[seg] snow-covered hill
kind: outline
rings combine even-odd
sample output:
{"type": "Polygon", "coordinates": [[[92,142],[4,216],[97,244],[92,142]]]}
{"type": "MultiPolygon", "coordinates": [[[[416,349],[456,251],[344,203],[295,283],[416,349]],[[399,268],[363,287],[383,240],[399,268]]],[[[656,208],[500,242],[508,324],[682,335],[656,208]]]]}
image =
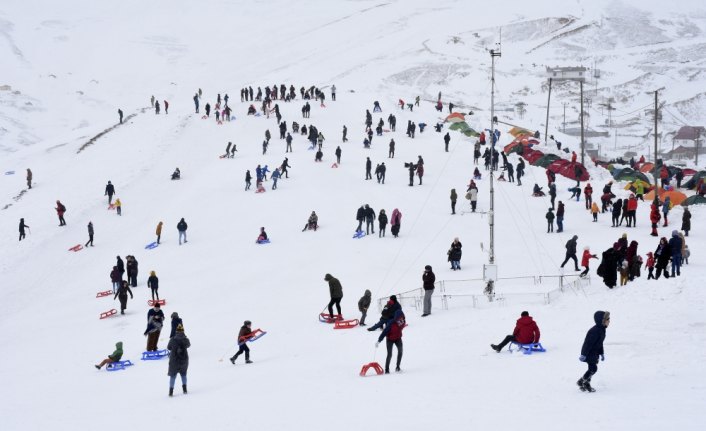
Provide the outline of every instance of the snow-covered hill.
{"type": "MultiPolygon", "coordinates": [[[[657,247],[649,233],[647,205],[638,208],[638,229],[612,228],[607,213],[593,223],[582,202],[569,201],[570,180],[558,179],[559,198],[567,207],[564,233],[546,234],[544,216],[549,200],[530,197],[533,184],[547,185],[543,169],[530,167],[522,185],[496,183],[496,254],[499,267],[498,299],[490,304],[482,294],[482,265],[488,261],[488,177],[479,180],[481,213],[471,214],[463,196],[472,174],[473,141],[454,131],[448,154],[432,125],[446,117],[432,107],[437,95],[475,113],[469,121],[476,130],[489,125],[489,55],[502,26],[503,54],[497,64],[498,107],[512,107],[519,99],[528,104],[525,119],[501,110],[501,120],[541,130],[544,119],[543,66],[604,63],[599,95],[623,97],[626,112],[651,103],[646,91],[664,85],[670,111],[698,122],[701,75],[704,9],[694,2],[665,13],[656,2],[507,2],[495,10],[460,1],[210,2],[42,2],[40,9],[15,0],[0,4],[0,49],[4,58],[0,95],[0,171],[15,173],[0,176],[0,272],[4,293],[0,308],[0,370],[3,430],[172,427],[178,429],[246,427],[253,430],[388,427],[414,430],[477,427],[545,429],[697,429],[699,408],[706,399],[704,333],[703,209],[694,207],[689,245],[693,257],[680,278],[647,282],[646,277],[609,291],[593,271],[589,281],[577,282],[568,267],[561,292],[559,278],[508,278],[560,275],[565,242],[574,235],[598,254],[624,233],[639,242],[641,256],[657,247]],[[411,300],[404,302],[408,319],[401,375],[360,378],[361,365],[385,359],[384,347],[375,350],[376,335],[359,328],[337,331],[316,319],[328,300],[327,272],[342,280],[344,316],[357,319],[357,299],[369,288],[375,300],[419,288],[424,265],[431,265],[449,296],[442,303],[439,284],[432,315],[423,319],[411,300]],[[167,362],[140,362],[149,293],[145,280],[152,269],[159,275],[165,314],[179,312],[191,340],[188,396],[167,397],[167,362]],[[311,119],[301,119],[301,101],[278,102],[284,121],[316,126],[325,136],[323,163],[316,163],[304,137],[296,134],[290,154],[278,136],[275,118],[245,116],[248,104],[237,100],[240,87],[278,84],[324,88],[327,107],[312,103],[311,119]],[[580,393],[574,384],[585,368],[577,359],[583,338],[597,309],[611,310],[612,322],[592,394],[580,393]],[[117,256],[136,255],[141,273],[126,315],[99,320],[99,314],[119,304],[95,294],[110,288],[109,273],[117,256]],[[547,352],[530,356],[494,352],[488,347],[512,331],[514,322],[525,308],[538,321],[547,352]],[[404,213],[400,237],[352,239],[359,205],[404,213]],[[244,192],[244,172],[260,165],[277,166],[288,156],[291,176],[263,193],[244,192]],[[254,364],[229,364],[239,327],[246,318],[269,333],[251,346],[254,364]],[[194,113],[192,96],[201,87],[203,105],[228,92],[236,120],[219,125],[194,113]],[[371,150],[362,147],[365,113],[377,99],[384,109],[372,121],[397,115],[398,130],[374,137],[371,150]],[[113,374],[92,367],[110,353],[118,340],[136,366],[113,374]],[[425,161],[424,185],[409,187],[405,164],[422,155],[425,161]],[[465,244],[461,271],[450,271],[445,254],[454,236],[465,244]],[[385,184],[364,180],[366,159],[388,166],[385,184]],[[123,203],[122,217],[107,209],[103,189],[110,179],[123,203]],[[95,227],[95,245],[73,254],[67,248],[86,241],[89,220],[95,227]],[[176,224],[182,216],[189,223],[189,243],[178,246],[176,224]],[[170,104],[169,114],[156,116],[149,107],[151,95],[170,104]],[[58,198],[67,206],[67,226],[59,228],[53,206],[58,198]],[[403,134],[407,121],[430,125],[413,140],[403,134]],[[317,232],[301,231],[311,211],[317,211],[321,228],[317,232]],[[158,221],[165,222],[161,246],[147,251],[158,221]],[[412,112],[397,109],[398,98],[410,102],[419,94],[423,102],[412,112]],[[17,243],[17,223],[23,217],[31,229],[26,239],[17,243]],[[239,147],[235,159],[218,159],[230,140],[239,147]],[[459,192],[458,214],[450,215],[450,189],[459,192]],[[273,241],[269,245],[254,244],[263,225],[273,241]],[[274,135],[266,156],[260,146],[267,128],[274,135]],[[26,191],[24,169],[34,171],[34,188],[26,191]],[[343,150],[341,166],[332,169],[337,145],[343,150]],[[388,158],[388,141],[397,141],[395,159],[388,158]],[[175,167],[182,169],[182,181],[168,180],[175,167]],[[131,118],[117,126],[118,108],[131,118]],[[337,102],[330,101],[330,85],[338,87],[337,102]],[[342,125],[347,125],[349,142],[341,142],[342,125]]],[[[605,170],[591,167],[591,182],[597,192],[611,177],[605,170]]],[[[682,210],[676,206],[661,236],[680,226],[682,210]]],[[[549,122],[555,134],[561,120],[558,100],[549,122]]],[[[373,305],[367,322],[375,322],[380,311],[373,305]]],[[[571,102],[568,86],[555,97],[571,102]]],[[[158,346],[165,347],[169,334],[164,330],[158,346]]],[[[512,140],[503,128],[500,145],[512,140]]],[[[563,141],[576,150],[576,141],[566,136],[563,141]]],[[[648,118],[633,127],[649,129],[648,118]]],[[[616,183],[619,198],[628,194],[616,183]]]]}

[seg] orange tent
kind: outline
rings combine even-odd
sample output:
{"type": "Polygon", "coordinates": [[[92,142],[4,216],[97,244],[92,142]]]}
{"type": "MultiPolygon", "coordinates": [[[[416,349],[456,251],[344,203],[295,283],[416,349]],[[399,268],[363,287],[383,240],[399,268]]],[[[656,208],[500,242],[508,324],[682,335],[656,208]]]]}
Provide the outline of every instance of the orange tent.
{"type": "Polygon", "coordinates": [[[453,122],[451,123],[461,122],[465,121],[465,117],[464,114],[456,112],[457,113],[453,113],[446,117],[445,122],[453,122]]]}
{"type": "Polygon", "coordinates": [[[517,138],[520,135],[524,135],[533,136],[533,132],[530,131],[526,129],[518,127],[513,127],[509,132],[511,135],[517,138]]]}
{"type": "MultiPolygon", "coordinates": [[[[678,205],[688,198],[684,193],[677,191],[671,190],[673,191],[666,191],[660,188],[660,192],[659,197],[661,201],[664,201],[666,197],[670,197],[670,201],[671,201],[673,205],[678,205]]],[[[650,201],[654,200],[655,194],[654,190],[645,195],[644,198],[646,201],[650,201]]]]}
{"type": "Polygon", "coordinates": [[[648,162],[643,164],[642,164],[639,169],[640,172],[645,173],[650,173],[654,167],[654,163],[648,162]]]}

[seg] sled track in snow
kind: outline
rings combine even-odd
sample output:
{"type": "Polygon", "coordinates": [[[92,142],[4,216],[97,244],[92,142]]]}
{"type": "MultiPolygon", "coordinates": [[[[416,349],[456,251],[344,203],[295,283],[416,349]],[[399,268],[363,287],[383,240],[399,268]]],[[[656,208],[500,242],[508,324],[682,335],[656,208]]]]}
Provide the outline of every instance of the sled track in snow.
{"type": "MultiPolygon", "coordinates": [[[[77,150],[77,154],[81,152],[88,147],[92,145],[99,139],[106,134],[112,131],[123,124],[119,123],[111,127],[104,130],[96,135],[83,145],[77,150]]],[[[133,113],[124,118],[123,121],[124,123],[138,115],[137,113],[133,113]]],[[[140,113],[144,113],[147,108],[142,108],[140,113]]]]}

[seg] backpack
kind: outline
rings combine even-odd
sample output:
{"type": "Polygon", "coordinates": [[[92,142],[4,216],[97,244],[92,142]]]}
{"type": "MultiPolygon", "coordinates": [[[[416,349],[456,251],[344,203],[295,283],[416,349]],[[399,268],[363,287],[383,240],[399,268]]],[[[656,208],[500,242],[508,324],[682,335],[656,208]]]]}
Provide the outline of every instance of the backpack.
{"type": "Polygon", "coordinates": [[[61,212],[66,212],[66,208],[63,204],[59,204],[59,206],[58,207],[61,212]]]}

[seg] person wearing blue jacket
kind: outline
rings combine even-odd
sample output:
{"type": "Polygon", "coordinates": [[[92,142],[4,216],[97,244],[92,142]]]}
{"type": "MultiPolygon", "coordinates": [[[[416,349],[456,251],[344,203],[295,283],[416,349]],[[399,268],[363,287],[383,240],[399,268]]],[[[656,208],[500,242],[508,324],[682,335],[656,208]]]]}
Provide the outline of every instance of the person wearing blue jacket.
{"type": "Polygon", "coordinates": [[[682,258],[682,247],[683,243],[678,231],[673,229],[672,234],[672,238],[667,242],[671,250],[671,256],[672,260],[671,269],[671,277],[680,276],[680,270],[682,258]]]}
{"type": "Polygon", "coordinates": [[[583,392],[595,392],[595,390],[590,384],[592,376],[597,372],[597,367],[599,356],[602,362],[605,359],[604,354],[603,342],[605,338],[607,328],[610,322],[610,313],[607,311],[598,311],[594,313],[595,325],[587,333],[581,350],[580,361],[587,363],[588,369],[584,374],[576,383],[583,392]]]}

